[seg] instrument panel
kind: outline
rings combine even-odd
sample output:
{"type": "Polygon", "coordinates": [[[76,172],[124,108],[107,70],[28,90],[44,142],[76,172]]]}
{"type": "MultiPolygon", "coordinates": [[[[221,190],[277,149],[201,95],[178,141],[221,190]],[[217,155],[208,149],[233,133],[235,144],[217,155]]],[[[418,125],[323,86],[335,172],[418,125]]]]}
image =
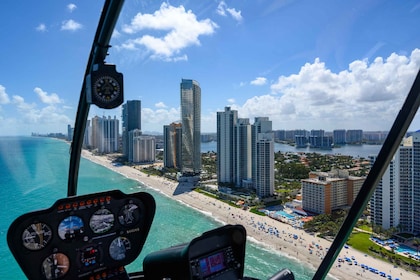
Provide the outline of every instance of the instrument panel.
{"type": "Polygon", "coordinates": [[[151,253],[144,258],[143,265],[145,279],[174,279],[209,280],[243,279],[245,254],[246,234],[245,228],[241,225],[227,225],[204,233],[188,243],[175,246],[159,251],[151,253]]]}
{"type": "Polygon", "coordinates": [[[128,279],[124,266],[135,260],[140,253],[144,244],[151,226],[155,212],[155,201],[150,194],[142,192],[127,195],[118,190],[72,197],[58,200],[50,208],[25,214],[16,219],[10,227],[7,236],[9,247],[18,263],[27,277],[36,280],[71,279],[87,279],[91,280],[112,279],[128,279]]]}

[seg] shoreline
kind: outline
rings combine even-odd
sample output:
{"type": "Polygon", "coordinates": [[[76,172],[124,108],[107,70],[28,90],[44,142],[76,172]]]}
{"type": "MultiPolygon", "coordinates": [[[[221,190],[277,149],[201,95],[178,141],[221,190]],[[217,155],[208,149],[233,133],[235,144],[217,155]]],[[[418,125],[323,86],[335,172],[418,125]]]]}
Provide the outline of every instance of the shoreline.
{"type": "MultiPolygon", "coordinates": [[[[238,208],[232,207],[218,200],[193,191],[174,192],[177,187],[178,183],[161,177],[153,176],[148,176],[142,172],[132,167],[123,165],[115,167],[106,156],[95,156],[86,150],[82,150],[82,156],[90,161],[103,166],[128,178],[139,182],[147,187],[155,190],[170,198],[178,201],[224,224],[240,224],[244,226],[247,232],[248,240],[289,258],[302,262],[307,266],[316,270],[326,253],[326,249],[330,246],[331,242],[311,235],[303,230],[296,229],[289,225],[273,219],[267,216],[260,216],[238,208]]],[[[329,271],[328,276],[338,279],[384,279],[380,275],[361,268],[360,264],[368,265],[393,276],[392,279],[420,279],[417,275],[376,258],[364,254],[350,247],[347,249],[343,248],[329,271]],[[359,265],[349,265],[343,261],[339,267],[338,258],[354,257],[359,265]]]]}

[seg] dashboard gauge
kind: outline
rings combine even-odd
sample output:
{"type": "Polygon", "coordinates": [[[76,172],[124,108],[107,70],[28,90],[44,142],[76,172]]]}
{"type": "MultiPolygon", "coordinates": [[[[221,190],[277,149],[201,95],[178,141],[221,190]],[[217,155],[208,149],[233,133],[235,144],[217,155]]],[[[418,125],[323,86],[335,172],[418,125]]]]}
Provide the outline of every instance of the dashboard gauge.
{"type": "Polygon", "coordinates": [[[106,232],[111,229],[114,224],[114,216],[111,212],[111,211],[105,208],[97,210],[92,216],[91,216],[89,224],[90,227],[94,233],[102,233],[106,232]]]}
{"type": "Polygon", "coordinates": [[[47,280],[57,279],[65,275],[68,271],[70,267],[70,264],[69,259],[65,254],[61,253],[54,253],[47,257],[42,263],[42,271],[44,275],[47,280]]]}
{"type": "Polygon", "coordinates": [[[84,232],[84,224],[81,218],[77,216],[69,216],[61,221],[58,227],[58,234],[62,240],[69,240],[74,239],[81,236],[84,232]]]}
{"type": "Polygon", "coordinates": [[[111,243],[109,247],[109,253],[112,259],[119,261],[125,259],[126,257],[127,252],[131,249],[131,243],[128,238],[124,237],[116,237],[111,243]]]}
{"type": "Polygon", "coordinates": [[[52,237],[52,232],[50,228],[44,223],[33,223],[24,230],[22,234],[22,240],[23,244],[27,249],[32,250],[39,250],[45,247],[51,239],[52,237]]]}
{"type": "Polygon", "coordinates": [[[136,225],[140,218],[140,211],[139,206],[135,204],[130,202],[122,207],[119,212],[118,219],[120,224],[124,226],[136,225]]]}

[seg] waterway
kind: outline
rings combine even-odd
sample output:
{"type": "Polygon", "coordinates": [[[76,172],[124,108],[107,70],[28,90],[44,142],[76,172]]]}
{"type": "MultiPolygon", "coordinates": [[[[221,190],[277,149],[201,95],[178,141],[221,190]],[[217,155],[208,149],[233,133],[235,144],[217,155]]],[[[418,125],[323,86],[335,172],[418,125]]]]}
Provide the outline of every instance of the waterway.
{"type": "MultiPolygon", "coordinates": [[[[370,156],[377,156],[382,146],[383,145],[369,145],[365,144],[361,145],[346,145],[328,150],[309,148],[310,147],[302,148],[297,148],[294,146],[279,143],[275,143],[274,148],[275,152],[281,151],[282,153],[289,152],[318,153],[323,154],[344,155],[348,155],[357,158],[364,157],[362,158],[367,158],[370,156]]],[[[201,151],[202,153],[206,152],[217,151],[217,142],[213,141],[211,142],[201,143],[201,151]]]]}

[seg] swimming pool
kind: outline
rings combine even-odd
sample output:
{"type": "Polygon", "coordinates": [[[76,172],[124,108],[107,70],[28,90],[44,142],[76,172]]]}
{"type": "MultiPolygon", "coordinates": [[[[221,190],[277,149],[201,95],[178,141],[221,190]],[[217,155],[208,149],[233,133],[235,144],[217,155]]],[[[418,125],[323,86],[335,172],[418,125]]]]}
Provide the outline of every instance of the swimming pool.
{"type": "Polygon", "coordinates": [[[395,249],[396,252],[401,253],[406,253],[406,252],[411,255],[417,255],[417,250],[409,247],[405,245],[401,244],[395,249]]]}
{"type": "Polygon", "coordinates": [[[295,218],[295,216],[286,212],[282,210],[279,210],[275,212],[276,215],[281,216],[283,217],[291,220],[295,218]]]}

